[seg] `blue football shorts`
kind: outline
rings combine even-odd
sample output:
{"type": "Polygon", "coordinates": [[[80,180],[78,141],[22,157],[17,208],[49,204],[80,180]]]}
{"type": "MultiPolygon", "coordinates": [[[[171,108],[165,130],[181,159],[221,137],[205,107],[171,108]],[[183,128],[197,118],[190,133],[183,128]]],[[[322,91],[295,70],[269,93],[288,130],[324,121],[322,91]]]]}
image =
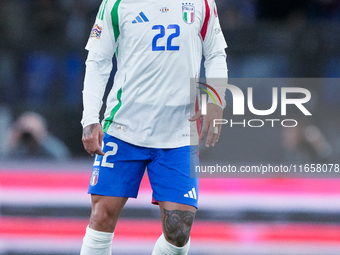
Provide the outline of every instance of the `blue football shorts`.
{"type": "Polygon", "coordinates": [[[189,205],[193,206],[197,208],[198,190],[198,185],[199,179],[193,174],[199,163],[197,151],[197,146],[187,146],[169,149],[163,149],[142,147],[130,144],[105,133],[103,140],[104,147],[103,148],[104,156],[96,155],[93,166],[88,192],[94,194],[106,196],[127,197],[137,198],[141,181],[146,169],[148,173],[149,178],[153,192],[153,199],[157,201],[166,201],[189,205]]]}

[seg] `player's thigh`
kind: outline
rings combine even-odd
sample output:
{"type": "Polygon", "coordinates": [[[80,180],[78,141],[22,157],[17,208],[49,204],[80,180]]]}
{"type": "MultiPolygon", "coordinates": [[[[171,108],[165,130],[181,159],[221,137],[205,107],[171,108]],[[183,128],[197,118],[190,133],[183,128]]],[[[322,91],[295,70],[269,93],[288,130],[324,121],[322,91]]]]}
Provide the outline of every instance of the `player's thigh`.
{"type": "Polygon", "coordinates": [[[108,232],[112,232],[114,231],[120,214],[128,198],[126,197],[120,197],[104,196],[91,194],[92,205],[92,209],[89,226],[93,229],[99,231],[108,232]]]}
{"type": "Polygon", "coordinates": [[[197,152],[197,146],[186,146],[184,147],[169,149],[161,149],[157,151],[157,157],[152,162],[148,164],[148,173],[153,192],[153,198],[157,201],[170,202],[192,206],[197,208],[199,179],[192,175],[194,174],[195,168],[199,163],[197,152]]]}
{"type": "Polygon", "coordinates": [[[106,156],[101,156],[97,155],[93,165],[91,178],[89,186],[88,193],[105,196],[118,197],[132,197],[136,198],[138,193],[139,187],[146,168],[146,162],[148,159],[148,150],[125,142],[109,135],[105,133],[103,140],[104,145],[103,150],[106,156]]]}
{"type": "Polygon", "coordinates": [[[163,232],[167,241],[175,245],[180,247],[185,245],[189,239],[191,230],[193,223],[196,211],[196,207],[189,205],[182,204],[170,202],[159,202],[161,213],[163,232]]]}
{"type": "Polygon", "coordinates": [[[91,178],[88,191],[92,196],[92,211],[90,221],[90,227],[98,231],[113,232],[115,228],[118,218],[122,209],[126,202],[128,197],[137,197],[140,184],[145,171],[146,163],[148,159],[148,151],[144,148],[132,145],[105,133],[103,140],[104,145],[103,150],[106,156],[101,156],[97,155],[94,161],[91,178]]]}

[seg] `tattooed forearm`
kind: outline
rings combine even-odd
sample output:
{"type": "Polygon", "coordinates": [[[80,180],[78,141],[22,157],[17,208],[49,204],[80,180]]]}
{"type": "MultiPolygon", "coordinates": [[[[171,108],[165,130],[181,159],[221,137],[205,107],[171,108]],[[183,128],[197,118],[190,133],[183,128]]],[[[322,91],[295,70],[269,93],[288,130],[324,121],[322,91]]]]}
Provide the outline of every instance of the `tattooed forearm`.
{"type": "Polygon", "coordinates": [[[173,242],[176,246],[182,247],[186,244],[188,240],[190,235],[190,231],[192,226],[195,214],[195,213],[189,211],[173,210],[168,210],[164,209],[163,229],[164,229],[165,234],[169,240],[173,242]]]}

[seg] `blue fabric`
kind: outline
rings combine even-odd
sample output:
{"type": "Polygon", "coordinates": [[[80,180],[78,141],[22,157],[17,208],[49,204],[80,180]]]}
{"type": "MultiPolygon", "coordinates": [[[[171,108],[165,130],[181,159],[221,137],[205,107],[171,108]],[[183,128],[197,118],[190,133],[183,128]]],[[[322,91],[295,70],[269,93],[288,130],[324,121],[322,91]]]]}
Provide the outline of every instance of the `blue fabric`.
{"type": "Polygon", "coordinates": [[[177,148],[167,149],[148,148],[133,145],[120,140],[105,133],[103,140],[105,156],[96,156],[92,170],[92,175],[88,192],[94,194],[107,196],[130,197],[136,198],[142,177],[147,169],[153,192],[153,198],[158,201],[166,201],[184,204],[191,205],[197,208],[198,188],[198,178],[191,178],[190,174],[194,172],[199,163],[197,152],[197,146],[186,146],[177,148]]]}

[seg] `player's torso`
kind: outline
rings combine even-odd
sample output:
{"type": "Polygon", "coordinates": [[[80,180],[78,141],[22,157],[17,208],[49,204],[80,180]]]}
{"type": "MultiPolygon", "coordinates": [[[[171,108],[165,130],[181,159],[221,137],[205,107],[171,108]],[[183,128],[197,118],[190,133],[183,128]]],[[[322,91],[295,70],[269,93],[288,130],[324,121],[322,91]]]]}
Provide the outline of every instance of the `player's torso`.
{"type": "Polygon", "coordinates": [[[195,0],[188,2],[164,0],[159,1],[153,0],[134,1],[130,0],[121,0],[113,11],[116,11],[116,20],[119,29],[117,57],[118,69],[115,77],[114,88],[108,100],[107,117],[118,103],[116,96],[118,90],[121,89],[121,106],[115,115],[113,124],[108,132],[122,139],[143,146],[163,146],[167,147],[188,144],[182,135],[189,133],[190,101],[190,79],[199,75],[202,53],[202,40],[200,34],[205,17],[205,0],[195,0]],[[123,126],[125,131],[116,130],[123,126]],[[171,130],[172,134],[168,134],[167,130],[171,130]],[[132,139],[133,135],[138,135],[138,137],[132,139]]]}
{"type": "Polygon", "coordinates": [[[121,0],[118,9],[118,15],[120,35],[120,41],[124,42],[124,45],[118,45],[126,49],[133,50],[134,54],[141,51],[156,52],[168,51],[172,52],[185,50],[189,46],[188,39],[195,40],[199,39],[199,34],[203,23],[204,13],[204,0],[195,0],[188,2],[163,0],[159,1],[155,0],[144,0],[140,1],[130,0],[121,0]]]}
{"type": "MultiPolygon", "coordinates": [[[[143,63],[148,63],[148,68],[153,68],[158,69],[161,65],[174,64],[180,65],[180,61],[193,61],[194,55],[202,56],[200,32],[204,19],[205,12],[204,5],[204,0],[195,0],[188,2],[163,0],[159,1],[155,0],[144,0],[140,1],[128,0],[121,0],[117,9],[119,27],[118,50],[118,58],[119,64],[128,65],[123,67],[131,70],[135,66],[144,67],[143,63]]],[[[185,64],[193,65],[190,62],[185,64]]]]}
{"type": "Polygon", "coordinates": [[[117,90],[122,87],[124,99],[134,104],[170,105],[172,106],[185,105],[189,103],[189,91],[190,79],[199,75],[202,53],[202,42],[200,33],[205,16],[205,0],[195,0],[188,2],[164,0],[159,1],[153,0],[143,0],[139,1],[129,0],[116,1],[116,6],[112,10],[113,18],[118,25],[119,32],[117,38],[118,46],[117,55],[118,69],[115,79],[115,86],[117,90]]]}

